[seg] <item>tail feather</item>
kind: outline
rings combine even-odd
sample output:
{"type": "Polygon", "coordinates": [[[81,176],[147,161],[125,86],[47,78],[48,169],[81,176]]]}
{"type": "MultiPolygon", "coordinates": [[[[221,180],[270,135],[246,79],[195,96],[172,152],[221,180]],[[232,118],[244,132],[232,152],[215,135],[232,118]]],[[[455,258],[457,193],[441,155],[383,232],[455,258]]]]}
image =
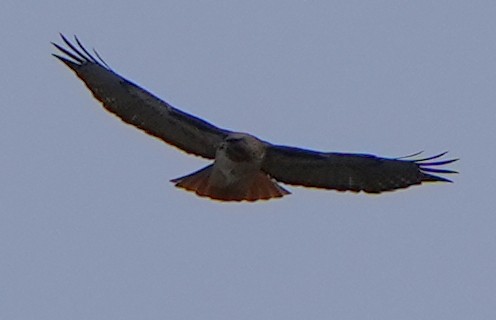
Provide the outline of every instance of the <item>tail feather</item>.
{"type": "Polygon", "coordinates": [[[182,188],[189,191],[197,191],[199,190],[204,191],[206,183],[207,183],[211,173],[212,165],[211,165],[204,168],[182,177],[170,180],[175,183],[176,187],[182,188]]]}
{"type": "Polygon", "coordinates": [[[288,194],[290,192],[280,186],[272,179],[266,174],[262,172],[259,172],[253,183],[250,188],[248,194],[249,201],[253,201],[261,199],[267,200],[273,198],[278,198],[288,194]]]}
{"type": "Polygon", "coordinates": [[[177,187],[194,192],[199,196],[206,197],[221,201],[248,201],[267,200],[273,198],[279,198],[290,193],[280,186],[265,173],[259,172],[250,184],[245,187],[246,181],[241,181],[236,184],[230,185],[226,187],[218,187],[212,184],[210,180],[210,176],[212,172],[212,164],[191,174],[171,180],[177,187]]]}

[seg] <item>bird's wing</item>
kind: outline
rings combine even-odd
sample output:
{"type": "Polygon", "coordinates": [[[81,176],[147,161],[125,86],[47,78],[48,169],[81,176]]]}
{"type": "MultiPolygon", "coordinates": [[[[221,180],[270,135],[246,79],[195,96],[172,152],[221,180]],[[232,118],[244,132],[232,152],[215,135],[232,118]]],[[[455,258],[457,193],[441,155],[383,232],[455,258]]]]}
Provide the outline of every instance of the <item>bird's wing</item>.
{"type": "Polygon", "coordinates": [[[179,110],[135,84],[114,72],[101,58],[96,51],[92,55],[82,46],[79,40],[75,37],[76,44],[69,42],[62,34],[61,36],[68,48],[65,48],[57,44],[51,43],[65,55],[52,54],[67,65],[86,85],[96,99],[100,101],[107,110],[116,115],[125,122],[135,126],[156,137],[189,153],[211,159],[215,158],[215,153],[217,146],[227,135],[229,131],[221,129],[203,120],[179,110]]]}
{"type": "Polygon", "coordinates": [[[422,159],[407,159],[403,158],[391,159],[364,154],[330,153],[318,152],[292,147],[268,145],[263,164],[261,169],[278,181],[288,184],[345,191],[376,193],[404,188],[413,185],[434,181],[451,182],[447,179],[430,173],[448,174],[457,172],[450,170],[442,169],[438,167],[454,162],[458,159],[438,161],[430,161],[442,157],[445,153],[422,159]]]}

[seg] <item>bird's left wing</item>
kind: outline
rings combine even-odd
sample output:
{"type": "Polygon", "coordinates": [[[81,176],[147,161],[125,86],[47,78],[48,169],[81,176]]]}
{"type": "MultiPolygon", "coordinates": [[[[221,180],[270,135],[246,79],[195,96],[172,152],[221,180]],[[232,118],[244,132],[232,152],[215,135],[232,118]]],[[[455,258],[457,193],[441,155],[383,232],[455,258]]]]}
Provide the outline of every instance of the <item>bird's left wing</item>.
{"type": "Polygon", "coordinates": [[[407,160],[403,158],[391,159],[365,154],[331,153],[318,152],[292,147],[268,145],[262,167],[264,171],[278,181],[289,184],[343,191],[377,193],[399,189],[425,182],[439,181],[444,182],[452,182],[447,179],[430,173],[448,174],[457,172],[437,167],[448,164],[458,160],[454,159],[439,161],[430,161],[443,156],[445,153],[422,159],[407,160]]]}
{"type": "Polygon", "coordinates": [[[100,101],[107,110],[116,115],[125,122],[135,126],[156,137],[189,153],[211,159],[215,158],[216,147],[227,135],[229,131],[221,129],[203,120],[179,110],[140,87],[114,72],[100,57],[96,51],[92,55],[82,46],[79,40],[75,37],[76,45],[67,40],[62,34],[61,36],[67,47],[67,49],[55,43],[51,43],[66,56],[52,54],[67,65],[86,85],[96,99],[100,101]]]}

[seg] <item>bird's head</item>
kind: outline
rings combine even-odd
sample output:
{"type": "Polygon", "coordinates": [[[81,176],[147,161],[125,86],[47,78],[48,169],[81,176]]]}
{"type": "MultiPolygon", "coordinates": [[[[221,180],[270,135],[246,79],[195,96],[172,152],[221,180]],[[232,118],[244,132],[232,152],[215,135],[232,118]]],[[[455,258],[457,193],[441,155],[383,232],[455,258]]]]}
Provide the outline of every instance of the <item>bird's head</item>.
{"type": "Polygon", "coordinates": [[[225,139],[218,149],[225,152],[226,156],[233,161],[238,162],[243,162],[257,160],[261,160],[265,152],[265,147],[262,141],[251,135],[243,133],[230,133],[225,139]]]}

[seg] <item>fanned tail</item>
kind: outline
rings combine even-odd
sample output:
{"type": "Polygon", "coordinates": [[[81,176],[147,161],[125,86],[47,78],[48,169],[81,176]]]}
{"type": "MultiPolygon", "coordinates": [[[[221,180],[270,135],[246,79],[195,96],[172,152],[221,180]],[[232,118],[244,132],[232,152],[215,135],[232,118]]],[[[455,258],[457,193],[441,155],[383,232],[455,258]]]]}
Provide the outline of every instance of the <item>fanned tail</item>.
{"type": "Polygon", "coordinates": [[[241,181],[236,184],[225,187],[218,187],[212,184],[210,180],[210,176],[214,165],[210,165],[188,175],[171,180],[175,186],[195,193],[200,196],[222,201],[248,201],[267,200],[273,198],[279,198],[291,193],[280,186],[265,173],[259,172],[249,185],[245,186],[246,181],[241,181]]]}

